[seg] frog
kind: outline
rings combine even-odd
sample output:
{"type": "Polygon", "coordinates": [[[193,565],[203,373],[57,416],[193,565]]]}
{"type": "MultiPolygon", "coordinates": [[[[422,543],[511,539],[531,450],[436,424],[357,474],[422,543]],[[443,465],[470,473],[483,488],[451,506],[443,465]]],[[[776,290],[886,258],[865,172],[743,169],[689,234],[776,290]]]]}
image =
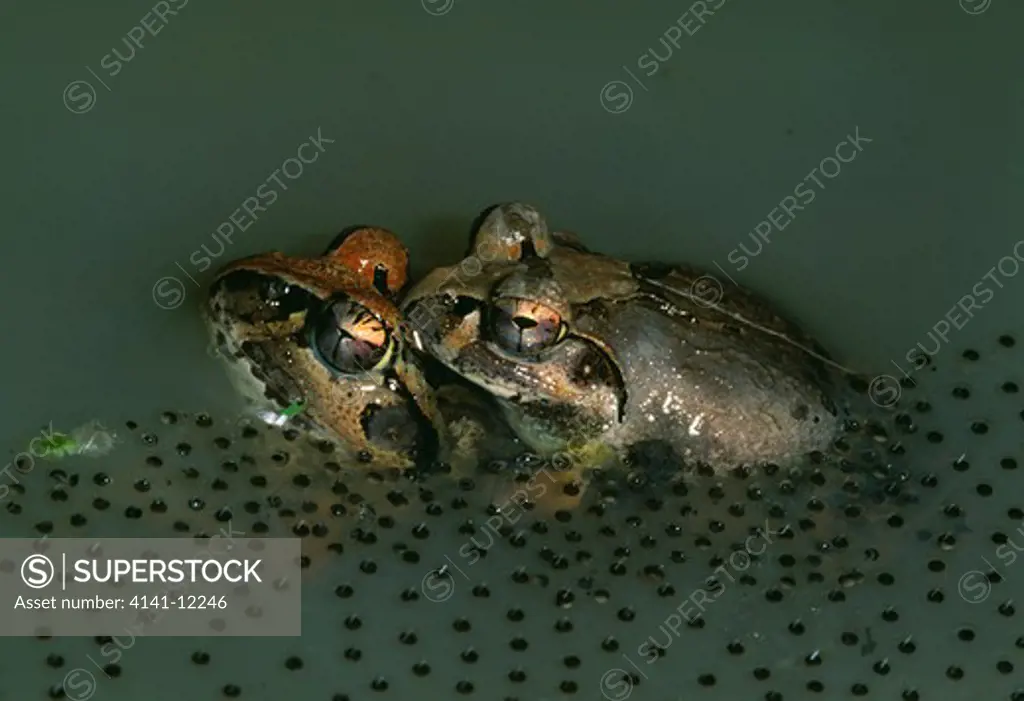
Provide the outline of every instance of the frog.
{"type": "Polygon", "coordinates": [[[344,228],[318,257],[291,256],[276,250],[231,261],[216,273],[203,306],[203,315],[217,356],[225,361],[233,385],[251,410],[271,422],[284,419],[311,439],[338,448],[341,460],[372,468],[408,468],[444,458],[450,436],[433,391],[404,340],[397,300],[409,280],[409,251],[394,233],[379,226],[359,225],[344,228]]]}
{"type": "Polygon", "coordinates": [[[741,468],[787,464],[832,446],[851,417],[847,393],[855,373],[836,362],[816,340],[755,292],[730,282],[722,283],[699,268],[685,264],[633,263],[590,250],[577,233],[551,229],[538,207],[519,201],[488,206],[478,217],[465,258],[456,265],[438,267],[409,289],[401,303],[414,348],[491,395],[517,437],[541,455],[566,450],[581,467],[640,466],[661,478],[702,471],[721,476],[741,468]]]}

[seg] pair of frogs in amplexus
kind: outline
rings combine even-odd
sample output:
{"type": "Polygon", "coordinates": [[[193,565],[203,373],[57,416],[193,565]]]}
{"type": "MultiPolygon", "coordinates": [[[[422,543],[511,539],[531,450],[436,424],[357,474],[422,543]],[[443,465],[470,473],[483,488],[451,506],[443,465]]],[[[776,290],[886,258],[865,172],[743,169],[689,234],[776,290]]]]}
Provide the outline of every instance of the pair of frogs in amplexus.
{"type": "Polygon", "coordinates": [[[704,272],[684,266],[632,264],[588,250],[577,235],[550,230],[540,211],[519,202],[491,206],[477,217],[466,257],[456,265],[433,270],[408,290],[408,251],[394,234],[377,226],[353,226],[339,234],[320,258],[296,258],[276,251],[235,261],[220,271],[210,291],[205,315],[220,355],[226,359],[238,389],[262,410],[302,405],[293,425],[314,437],[332,441],[353,464],[382,468],[447,463],[458,473],[524,447],[542,459],[566,454],[572,480],[591,468],[627,465],[678,474],[700,466],[719,475],[740,466],[775,464],[828,448],[843,431],[850,409],[841,399],[849,379],[815,342],[750,291],[728,283],[712,301],[693,290],[709,281],[704,272]]]}

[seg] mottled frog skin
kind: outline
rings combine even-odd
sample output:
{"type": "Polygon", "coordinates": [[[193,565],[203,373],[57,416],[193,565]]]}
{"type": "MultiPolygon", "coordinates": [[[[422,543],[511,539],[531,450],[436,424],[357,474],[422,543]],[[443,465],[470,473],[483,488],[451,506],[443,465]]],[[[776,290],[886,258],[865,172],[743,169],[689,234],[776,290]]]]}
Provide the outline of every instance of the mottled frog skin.
{"type": "Polygon", "coordinates": [[[434,395],[402,338],[400,316],[394,300],[406,283],[408,262],[406,249],[391,232],[375,227],[351,227],[340,234],[323,256],[316,258],[291,257],[279,252],[261,254],[230,263],[221,270],[211,287],[205,310],[206,322],[221,357],[226,361],[237,389],[259,410],[281,411],[301,404],[302,409],[292,420],[292,424],[314,436],[341,446],[343,454],[355,462],[377,467],[407,467],[436,458],[445,446],[446,429],[434,395]]]}
{"type": "Polygon", "coordinates": [[[701,288],[708,280],[700,271],[682,266],[632,264],[587,250],[573,234],[549,231],[543,215],[527,204],[509,203],[486,209],[467,256],[459,265],[434,270],[409,291],[401,305],[412,329],[413,345],[496,398],[508,423],[527,445],[543,453],[567,449],[598,454],[603,447],[626,459],[660,456],[677,465],[707,466],[720,473],[742,465],[777,463],[827,447],[840,434],[847,412],[836,400],[850,381],[814,341],[753,293],[734,285],[723,285],[717,299],[709,299],[701,288]]]}

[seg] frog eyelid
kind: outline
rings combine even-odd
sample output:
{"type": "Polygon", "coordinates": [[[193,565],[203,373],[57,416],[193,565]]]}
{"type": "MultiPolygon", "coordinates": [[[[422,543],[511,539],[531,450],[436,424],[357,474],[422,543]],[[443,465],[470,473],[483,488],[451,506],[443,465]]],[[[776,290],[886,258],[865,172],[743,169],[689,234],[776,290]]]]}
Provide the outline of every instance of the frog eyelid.
{"type": "Polygon", "coordinates": [[[364,229],[371,228],[368,224],[358,224],[345,227],[333,238],[324,251],[323,256],[329,256],[337,251],[347,239],[357,232],[364,229]]]}

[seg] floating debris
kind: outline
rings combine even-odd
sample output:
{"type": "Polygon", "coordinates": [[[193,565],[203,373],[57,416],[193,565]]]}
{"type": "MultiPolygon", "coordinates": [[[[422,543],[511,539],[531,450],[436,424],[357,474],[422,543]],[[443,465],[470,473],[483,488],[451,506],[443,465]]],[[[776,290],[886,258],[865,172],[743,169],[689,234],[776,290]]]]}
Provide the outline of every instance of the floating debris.
{"type": "Polygon", "coordinates": [[[66,433],[54,430],[51,423],[49,429],[43,431],[39,440],[38,457],[46,459],[61,459],[71,456],[99,457],[112,451],[118,441],[116,434],[102,425],[98,420],[92,420],[66,433]]]}
{"type": "Polygon", "coordinates": [[[301,402],[294,402],[291,404],[282,411],[282,415],[286,417],[291,417],[301,412],[304,408],[304,404],[301,402]]]}
{"type": "Polygon", "coordinates": [[[303,402],[299,401],[293,402],[279,413],[272,411],[261,411],[257,413],[261,420],[271,426],[280,427],[285,425],[290,419],[303,411],[305,407],[303,402]]]}

